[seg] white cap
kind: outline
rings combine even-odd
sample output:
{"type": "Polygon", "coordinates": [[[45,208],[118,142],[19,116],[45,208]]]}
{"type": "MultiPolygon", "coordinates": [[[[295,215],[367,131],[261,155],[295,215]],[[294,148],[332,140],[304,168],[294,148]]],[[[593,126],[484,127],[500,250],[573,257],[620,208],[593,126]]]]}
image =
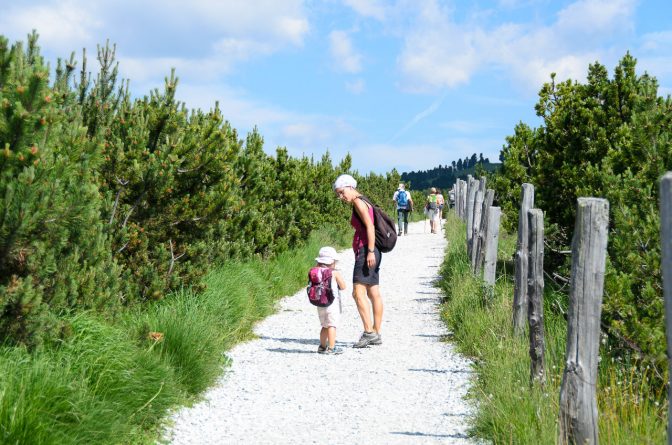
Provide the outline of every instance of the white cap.
{"type": "Polygon", "coordinates": [[[318,257],[314,260],[321,264],[329,265],[333,263],[339,259],[338,255],[335,249],[329,246],[325,246],[319,250],[318,257]]]}
{"type": "Polygon", "coordinates": [[[336,180],[333,185],[333,189],[335,190],[339,188],[349,187],[356,188],[357,184],[357,182],[351,175],[345,174],[341,174],[336,180]]]}

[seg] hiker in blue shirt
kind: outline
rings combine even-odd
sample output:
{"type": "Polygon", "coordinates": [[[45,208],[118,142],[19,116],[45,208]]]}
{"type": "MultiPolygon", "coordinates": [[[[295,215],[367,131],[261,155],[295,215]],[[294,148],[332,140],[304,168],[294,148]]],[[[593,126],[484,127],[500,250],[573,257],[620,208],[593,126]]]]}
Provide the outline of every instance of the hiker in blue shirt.
{"type": "Polygon", "coordinates": [[[392,198],[396,205],[398,220],[398,235],[401,236],[403,226],[403,234],[408,235],[408,213],[413,209],[413,203],[410,191],[406,191],[404,183],[400,183],[392,198]]]}

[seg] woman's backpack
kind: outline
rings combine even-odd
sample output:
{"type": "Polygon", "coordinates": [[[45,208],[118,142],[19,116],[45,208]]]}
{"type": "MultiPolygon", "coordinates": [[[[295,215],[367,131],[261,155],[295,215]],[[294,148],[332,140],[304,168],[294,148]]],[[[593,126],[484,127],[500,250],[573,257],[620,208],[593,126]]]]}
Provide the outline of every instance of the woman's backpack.
{"type": "MultiPolygon", "coordinates": [[[[395,223],[382,209],[372,203],[369,199],[362,195],[358,196],[373,208],[374,218],[373,222],[375,230],[375,246],[379,249],[381,253],[387,253],[393,249],[397,240],[397,235],[395,223]]],[[[353,207],[353,213],[361,222],[361,218],[353,207]]]]}
{"type": "Polygon", "coordinates": [[[438,196],[434,194],[430,194],[427,198],[427,208],[431,210],[434,210],[438,208],[437,197],[438,196]]]}
{"type": "Polygon", "coordinates": [[[332,270],[327,267],[316,266],[311,268],[308,274],[308,285],[306,289],[310,303],[319,307],[326,307],[332,304],[335,298],[333,290],[331,286],[332,276],[332,270]]]}

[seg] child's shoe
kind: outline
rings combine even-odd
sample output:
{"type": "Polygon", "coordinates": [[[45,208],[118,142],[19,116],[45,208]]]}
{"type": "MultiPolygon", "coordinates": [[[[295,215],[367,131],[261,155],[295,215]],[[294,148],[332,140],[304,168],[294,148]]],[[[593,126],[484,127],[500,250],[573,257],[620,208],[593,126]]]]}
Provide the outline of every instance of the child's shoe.
{"type": "Polygon", "coordinates": [[[320,345],[319,344],[317,351],[317,353],[323,354],[326,353],[327,349],[327,347],[320,345]]]}
{"type": "Polygon", "coordinates": [[[327,347],[324,353],[324,354],[329,355],[336,355],[344,353],[342,352],[344,351],[340,348],[335,346],[334,348],[329,348],[327,347]]]}

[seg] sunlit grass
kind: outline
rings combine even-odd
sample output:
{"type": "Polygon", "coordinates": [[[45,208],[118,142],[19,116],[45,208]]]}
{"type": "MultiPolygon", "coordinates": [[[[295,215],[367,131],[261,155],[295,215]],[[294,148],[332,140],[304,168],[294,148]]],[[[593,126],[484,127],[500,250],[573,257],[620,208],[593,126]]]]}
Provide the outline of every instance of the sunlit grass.
{"type": "Polygon", "coordinates": [[[254,324],[273,312],[279,299],[294,292],[304,285],[306,272],[322,245],[343,246],[346,242],[344,232],[323,230],[311,236],[304,246],[267,261],[231,262],[214,268],[206,277],[207,290],[199,295],[184,289],[150,306],[131,310],[113,322],[105,321],[90,313],[67,317],[72,328],[72,335],[59,346],[30,352],[22,348],[0,346],[0,444],[156,444],[157,431],[169,410],[194,400],[221,375],[227,360],[224,353],[234,345],[252,337],[254,324]]]}

